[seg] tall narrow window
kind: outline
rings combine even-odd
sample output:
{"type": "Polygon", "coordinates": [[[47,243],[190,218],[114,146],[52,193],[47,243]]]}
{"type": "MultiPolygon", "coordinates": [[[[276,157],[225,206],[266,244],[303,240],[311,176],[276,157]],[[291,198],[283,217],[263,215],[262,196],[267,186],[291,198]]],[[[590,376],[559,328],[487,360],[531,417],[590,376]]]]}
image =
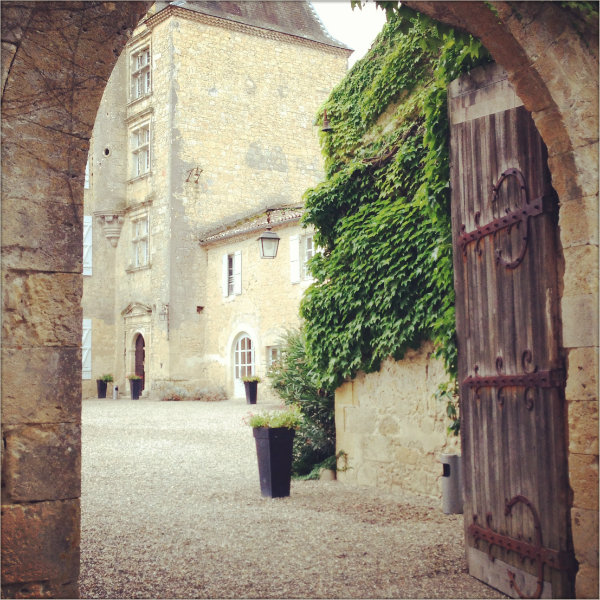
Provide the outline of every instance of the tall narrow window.
{"type": "Polygon", "coordinates": [[[147,46],[131,54],[131,92],[132,100],[145,96],[151,92],[151,71],[150,64],[151,60],[150,47],[147,46]]]}
{"type": "Polygon", "coordinates": [[[88,318],[84,318],[82,324],[82,379],[92,379],[92,320],[88,318]]]}
{"type": "Polygon", "coordinates": [[[227,289],[228,295],[233,295],[234,291],[234,255],[227,255],[227,289]]]}
{"type": "Polygon", "coordinates": [[[298,283],[302,280],[312,280],[313,278],[308,265],[309,260],[319,251],[314,242],[314,238],[312,234],[302,236],[296,235],[290,237],[290,277],[292,283],[298,283]]]}
{"type": "Polygon", "coordinates": [[[303,275],[304,279],[312,279],[312,275],[308,267],[308,262],[314,255],[315,251],[314,240],[312,235],[308,235],[303,238],[303,275]]]}
{"type": "Polygon", "coordinates": [[[148,216],[146,215],[133,221],[132,247],[133,251],[133,267],[142,267],[148,265],[149,259],[149,253],[148,234],[149,230],[148,223],[148,216]]]}
{"type": "Polygon", "coordinates": [[[224,254],[222,260],[222,295],[226,297],[234,295],[238,295],[242,293],[241,251],[237,251],[231,254],[224,254]]]}
{"type": "Polygon", "coordinates": [[[133,165],[133,173],[134,177],[146,174],[150,171],[150,126],[148,122],[132,131],[131,141],[133,165]]]}
{"type": "Polygon", "coordinates": [[[92,276],[92,244],[93,238],[92,225],[93,221],[92,216],[84,216],[83,229],[83,270],[82,274],[85,276],[92,276]]]}

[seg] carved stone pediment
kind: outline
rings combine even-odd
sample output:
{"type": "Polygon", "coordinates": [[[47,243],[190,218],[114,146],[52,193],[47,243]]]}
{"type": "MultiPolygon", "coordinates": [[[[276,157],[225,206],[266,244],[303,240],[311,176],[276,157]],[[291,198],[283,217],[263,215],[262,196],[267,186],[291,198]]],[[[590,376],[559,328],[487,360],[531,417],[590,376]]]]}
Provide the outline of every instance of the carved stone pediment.
{"type": "Polygon", "coordinates": [[[142,316],[146,316],[152,313],[152,307],[138,302],[131,302],[125,309],[121,311],[121,315],[126,318],[131,317],[142,316]]]}
{"type": "Polygon", "coordinates": [[[114,210],[116,211],[96,211],[93,213],[96,220],[103,228],[105,237],[110,241],[112,247],[116,247],[119,239],[124,220],[124,211],[114,210]]]}

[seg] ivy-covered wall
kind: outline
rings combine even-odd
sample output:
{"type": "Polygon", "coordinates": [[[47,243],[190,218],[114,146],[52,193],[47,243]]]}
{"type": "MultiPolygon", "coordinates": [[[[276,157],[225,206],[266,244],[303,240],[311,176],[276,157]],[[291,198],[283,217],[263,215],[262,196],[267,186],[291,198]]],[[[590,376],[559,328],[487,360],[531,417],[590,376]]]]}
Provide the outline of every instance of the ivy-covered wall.
{"type": "Polygon", "coordinates": [[[401,8],[388,16],[388,21],[369,52],[334,90],[324,106],[333,130],[322,134],[322,147],[326,163],[326,180],[306,193],[305,223],[314,225],[318,244],[324,249],[311,262],[316,282],[307,291],[300,310],[306,322],[306,336],[309,356],[325,387],[337,387],[360,372],[376,372],[385,358],[401,359],[409,348],[418,349],[424,340],[433,340],[438,356],[442,357],[450,379],[455,375],[456,363],[450,209],[446,90],[448,83],[462,73],[490,59],[479,41],[406,8],[401,8]]]}

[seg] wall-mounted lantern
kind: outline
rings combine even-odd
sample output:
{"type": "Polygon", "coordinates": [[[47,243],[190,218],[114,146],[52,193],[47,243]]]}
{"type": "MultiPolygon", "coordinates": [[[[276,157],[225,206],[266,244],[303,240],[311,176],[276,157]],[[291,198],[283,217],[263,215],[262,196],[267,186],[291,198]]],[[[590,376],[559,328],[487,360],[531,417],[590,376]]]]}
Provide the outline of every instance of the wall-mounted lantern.
{"type": "Polygon", "coordinates": [[[326,110],[324,110],[323,122],[323,126],[321,130],[324,132],[331,132],[332,128],[329,121],[326,110]]]}
{"type": "MultiPolygon", "coordinates": [[[[276,233],[271,231],[271,227],[269,226],[258,238],[259,243],[260,255],[261,258],[270,259],[274,259],[277,254],[280,238],[276,233]]],[[[270,224],[270,211],[267,211],[267,224],[270,224]]]]}

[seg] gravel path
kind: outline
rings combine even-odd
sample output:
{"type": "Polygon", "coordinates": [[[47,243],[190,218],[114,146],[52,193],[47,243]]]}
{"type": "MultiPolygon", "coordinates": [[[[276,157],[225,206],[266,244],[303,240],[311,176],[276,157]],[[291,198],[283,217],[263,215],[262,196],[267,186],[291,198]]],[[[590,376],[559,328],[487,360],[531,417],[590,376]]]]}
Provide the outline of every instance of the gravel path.
{"type": "Polygon", "coordinates": [[[252,430],[241,422],[250,407],[238,400],[212,403],[115,400],[84,400],[83,407],[81,598],[501,598],[506,597],[466,575],[462,541],[462,516],[444,516],[437,501],[408,494],[389,494],[370,488],[349,486],[335,481],[292,481],[291,497],[278,499],[261,498],[252,430]]]}

